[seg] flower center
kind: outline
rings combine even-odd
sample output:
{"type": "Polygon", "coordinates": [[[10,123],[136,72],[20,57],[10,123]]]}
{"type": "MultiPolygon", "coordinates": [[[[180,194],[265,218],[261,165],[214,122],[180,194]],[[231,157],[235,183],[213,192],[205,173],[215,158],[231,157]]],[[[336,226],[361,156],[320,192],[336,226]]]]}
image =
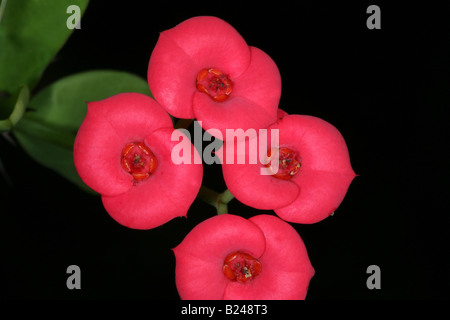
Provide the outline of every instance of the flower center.
{"type": "Polygon", "coordinates": [[[225,277],[232,281],[237,281],[243,283],[253,278],[258,275],[261,271],[262,267],[260,262],[255,258],[248,254],[243,252],[238,251],[228,255],[224,260],[223,271],[225,277]]]}
{"type": "Polygon", "coordinates": [[[207,69],[203,69],[197,74],[196,85],[197,89],[201,92],[205,93],[210,96],[210,98],[217,102],[222,102],[227,100],[233,88],[233,82],[222,71],[212,68],[207,69]]]}
{"type": "Polygon", "coordinates": [[[145,179],[156,170],[157,164],[156,158],[150,149],[142,142],[134,142],[126,145],[122,151],[121,156],[121,164],[124,170],[131,174],[136,181],[141,181],[145,179]]]}
{"type": "Polygon", "coordinates": [[[286,147],[282,147],[277,150],[275,149],[270,150],[267,155],[268,159],[267,163],[265,166],[270,168],[274,171],[271,166],[271,158],[278,154],[279,159],[278,164],[278,170],[273,176],[279,179],[288,180],[292,178],[299,170],[301,166],[300,162],[297,159],[296,155],[294,151],[286,147]]]}

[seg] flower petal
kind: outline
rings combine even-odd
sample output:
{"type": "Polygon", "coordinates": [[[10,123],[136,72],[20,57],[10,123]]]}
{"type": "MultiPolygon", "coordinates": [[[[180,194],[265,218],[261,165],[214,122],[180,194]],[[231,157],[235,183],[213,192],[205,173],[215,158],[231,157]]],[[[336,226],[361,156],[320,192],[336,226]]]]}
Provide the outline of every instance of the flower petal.
{"type": "Polygon", "coordinates": [[[221,300],[226,287],[229,281],[224,275],[222,270],[223,258],[221,262],[217,259],[205,260],[199,259],[182,251],[174,251],[176,258],[176,268],[175,272],[176,278],[176,285],[179,295],[182,300],[221,300]]]}
{"type": "Polygon", "coordinates": [[[302,170],[315,170],[333,172],[354,175],[353,169],[351,167],[347,146],[343,137],[339,131],[331,124],[322,119],[313,116],[303,115],[286,115],[280,120],[268,128],[268,130],[279,129],[279,137],[280,145],[287,145],[293,147],[298,153],[301,159],[302,170]]]}
{"type": "Polygon", "coordinates": [[[107,121],[94,121],[94,116],[90,114],[92,104],[88,104],[88,111],[86,119],[81,125],[76,137],[73,150],[75,167],[82,180],[91,188],[101,194],[110,195],[117,195],[128,191],[132,186],[132,181],[120,165],[120,155],[126,140],[119,137],[115,132],[112,126],[107,121]]]}
{"type": "Polygon", "coordinates": [[[293,181],[277,179],[268,174],[262,163],[269,149],[265,146],[270,146],[270,141],[266,131],[261,131],[257,137],[248,140],[242,139],[234,144],[229,141],[224,143],[221,149],[218,150],[217,155],[221,159],[223,176],[228,189],[237,199],[244,204],[257,209],[268,210],[285,206],[293,202],[297,197],[299,193],[299,188],[293,181]],[[261,147],[261,141],[266,141],[266,145],[261,147]],[[242,162],[238,162],[240,157],[242,162]],[[253,157],[256,153],[257,157],[253,157]]]}
{"type": "Polygon", "coordinates": [[[248,69],[239,77],[234,79],[237,85],[233,88],[233,94],[237,96],[242,96],[255,103],[260,106],[260,112],[264,112],[268,114],[272,122],[257,128],[265,128],[276,119],[277,111],[281,95],[281,76],[277,66],[270,56],[263,51],[255,47],[250,47],[251,53],[251,61],[248,69]]]}
{"type": "Polygon", "coordinates": [[[162,128],[145,137],[145,143],[153,153],[158,161],[158,165],[154,173],[147,179],[138,183],[127,192],[117,196],[103,196],[102,200],[105,208],[114,220],[127,227],[137,229],[151,229],[163,224],[176,217],[185,216],[190,206],[195,199],[201,185],[203,172],[200,157],[188,138],[182,140],[182,142],[171,141],[172,128],[162,128]],[[175,164],[172,160],[172,149],[179,143],[186,144],[185,148],[190,149],[195,160],[190,163],[175,164]]]}
{"type": "Polygon", "coordinates": [[[283,118],[288,115],[288,113],[280,108],[278,108],[277,111],[277,120],[281,120],[283,118]]]}
{"type": "Polygon", "coordinates": [[[209,68],[213,67],[219,69],[233,78],[240,76],[248,67],[250,62],[250,53],[248,45],[240,34],[229,24],[220,18],[209,16],[201,16],[188,19],[173,28],[165,31],[166,36],[170,38],[193,60],[200,64],[202,68],[209,68]]]}
{"type": "Polygon", "coordinates": [[[96,103],[100,103],[104,106],[96,109],[101,111],[106,119],[112,126],[118,135],[122,137],[126,137],[131,140],[133,139],[144,138],[154,131],[160,128],[173,128],[173,124],[171,118],[167,113],[155,100],[148,96],[137,93],[123,93],[96,103]]]}
{"type": "Polygon", "coordinates": [[[262,166],[253,164],[235,164],[233,165],[222,165],[222,169],[225,182],[230,192],[242,203],[251,207],[262,210],[269,210],[287,205],[293,202],[297,197],[299,193],[299,189],[297,185],[289,181],[285,180],[276,179],[269,175],[261,175],[260,170],[262,166]]]}
{"type": "Polygon", "coordinates": [[[225,288],[229,281],[225,276],[222,271],[224,260],[228,254],[238,251],[243,251],[255,257],[260,257],[265,249],[265,239],[263,234],[259,228],[249,221],[239,216],[228,214],[223,214],[208,219],[197,225],[173,251],[177,259],[176,270],[176,283],[181,299],[220,299],[223,295],[225,288]]]}
{"type": "Polygon", "coordinates": [[[202,128],[208,131],[213,128],[221,131],[223,137],[226,139],[226,129],[241,129],[246,130],[251,128],[255,129],[266,128],[277,120],[277,109],[281,94],[281,79],[279,71],[276,65],[270,57],[258,48],[250,47],[251,51],[251,60],[249,68],[240,76],[236,78],[232,78],[233,84],[233,90],[227,100],[219,103],[214,101],[207,95],[200,92],[195,92],[193,100],[193,110],[196,118],[202,122],[202,128]]]}
{"type": "Polygon", "coordinates": [[[223,298],[231,300],[292,300],[305,299],[310,281],[314,274],[314,270],[309,259],[307,251],[303,241],[294,228],[287,223],[276,217],[268,215],[259,215],[248,219],[262,230],[266,240],[266,248],[264,254],[258,259],[261,263],[262,267],[261,273],[250,282],[243,284],[231,281],[227,287],[223,298]]]}
{"type": "Polygon", "coordinates": [[[284,207],[274,209],[275,213],[284,220],[290,222],[308,224],[315,223],[324,219],[331,215],[339,206],[343,200],[355,175],[351,174],[345,174],[325,171],[311,170],[305,170],[298,173],[301,173],[295,183],[300,187],[300,193],[297,199],[290,204],[284,207]]]}
{"type": "Polygon", "coordinates": [[[160,36],[151,56],[149,63],[147,76],[150,90],[157,101],[173,116],[177,118],[182,118],[191,119],[195,117],[192,108],[192,101],[194,93],[197,91],[195,84],[196,76],[201,68],[199,64],[188,56],[176,43],[163,32],[160,36]]]}
{"type": "Polygon", "coordinates": [[[102,194],[111,196],[120,194],[130,189],[132,184],[128,174],[124,171],[120,164],[120,157],[122,150],[126,144],[135,140],[141,141],[154,130],[163,127],[172,127],[172,121],[166,112],[151,98],[142,94],[134,93],[122,93],[101,101],[88,103],[88,112],[77,133],[74,146],[74,162],[78,173],[85,183],[94,190],[102,194]]]}

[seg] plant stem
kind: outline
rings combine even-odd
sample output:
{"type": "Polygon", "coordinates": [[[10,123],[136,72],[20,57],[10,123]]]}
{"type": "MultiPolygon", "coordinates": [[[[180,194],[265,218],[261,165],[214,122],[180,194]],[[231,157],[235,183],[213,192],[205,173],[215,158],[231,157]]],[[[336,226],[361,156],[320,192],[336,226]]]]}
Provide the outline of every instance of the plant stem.
{"type": "Polygon", "coordinates": [[[203,186],[202,185],[198,194],[197,197],[198,198],[207,203],[215,207],[217,207],[217,201],[220,194],[212,190],[207,187],[203,186]]]}
{"type": "Polygon", "coordinates": [[[234,197],[228,189],[227,188],[220,196],[220,201],[223,203],[228,204],[232,199],[233,201],[234,197]]]}
{"type": "Polygon", "coordinates": [[[23,86],[20,90],[17,100],[11,113],[7,119],[0,120],[0,132],[6,132],[11,131],[16,124],[21,120],[24,114],[29,102],[30,96],[29,88],[27,86],[23,86]]]}
{"type": "Polygon", "coordinates": [[[215,207],[218,215],[225,213],[228,213],[228,209],[227,205],[234,197],[227,188],[223,193],[219,193],[204,186],[202,186],[197,196],[198,198],[211,205],[215,207]]]}

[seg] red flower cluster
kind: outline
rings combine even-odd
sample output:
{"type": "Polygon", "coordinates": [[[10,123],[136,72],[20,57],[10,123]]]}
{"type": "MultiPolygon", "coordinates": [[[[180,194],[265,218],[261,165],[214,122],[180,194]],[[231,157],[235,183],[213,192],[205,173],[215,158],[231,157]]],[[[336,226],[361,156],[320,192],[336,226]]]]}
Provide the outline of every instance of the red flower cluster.
{"type": "Polygon", "coordinates": [[[276,215],[258,215],[247,220],[231,214],[224,214],[208,219],[196,226],[174,250],[176,258],[176,283],[181,299],[304,299],[314,271],[302,240],[294,228],[287,223],[313,223],[323,220],[338,208],[355,176],[344,139],[333,125],[316,117],[304,115],[289,115],[278,107],[281,91],[281,78],[277,66],[269,56],[259,49],[249,46],[237,31],[223,20],[213,17],[195,17],[161,33],[150,59],[148,69],[148,82],[155,99],[135,93],[120,94],[102,101],[89,103],[87,116],[79,130],[74,147],[75,166],[85,183],[100,194],[106,211],[118,222],[130,228],[147,229],[156,227],[178,216],[184,216],[199,192],[202,179],[201,159],[189,139],[182,139],[183,146],[173,139],[174,128],[170,117],[198,119],[206,131],[221,132],[220,138],[227,137],[226,130],[254,130],[259,133],[237,141],[225,139],[220,150],[224,180],[230,192],[242,203],[258,209],[273,210],[276,215]],[[191,155],[190,162],[174,163],[172,152],[175,146],[191,155]],[[243,156],[245,163],[226,162],[243,156]],[[256,155],[259,162],[247,161],[256,155]]]}

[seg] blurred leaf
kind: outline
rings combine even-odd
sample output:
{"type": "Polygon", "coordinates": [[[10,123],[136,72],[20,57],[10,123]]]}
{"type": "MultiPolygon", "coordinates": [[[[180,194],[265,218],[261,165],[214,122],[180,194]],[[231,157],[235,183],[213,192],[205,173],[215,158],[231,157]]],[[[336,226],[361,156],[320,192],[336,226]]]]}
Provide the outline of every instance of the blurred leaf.
{"type": "MultiPolygon", "coordinates": [[[[22,86],[27,85],[31,90],[37,83],[46,67],[66,41],[72,31],[67,26],[66,22],[72,14],[66,12],[69,5],[79,5],[81,15],[85,10],[89,0],[72,0],[68,1],[56,0],[1,0],[0,43],[0,88],[1,96],[7,96],[16,95],[22,86]]],[[[9,115],[13,106],[2,98],[0,105],[1,109],[10,109],[5,111],[0,111],[0,115],[9,115]]]]}
{"type": "Polygon", "coordinates": [[[30,156],[43,165],[57,171],[63,176],[86,190],[91,190],[80,180],[73,163],[73,145],[76,134],[87,112],[87,106],[86,102],[102,100],[119,93],[130,92],[137,92],[151,96],[147,81],[137,76],[126,72],[107,70],[95,70],[69,76],[56,82],[39,92],[31,101],[29,105],[30,110],[24,116],[20,122],[14,127],[13,132],[19,143],[30,156]]]}

